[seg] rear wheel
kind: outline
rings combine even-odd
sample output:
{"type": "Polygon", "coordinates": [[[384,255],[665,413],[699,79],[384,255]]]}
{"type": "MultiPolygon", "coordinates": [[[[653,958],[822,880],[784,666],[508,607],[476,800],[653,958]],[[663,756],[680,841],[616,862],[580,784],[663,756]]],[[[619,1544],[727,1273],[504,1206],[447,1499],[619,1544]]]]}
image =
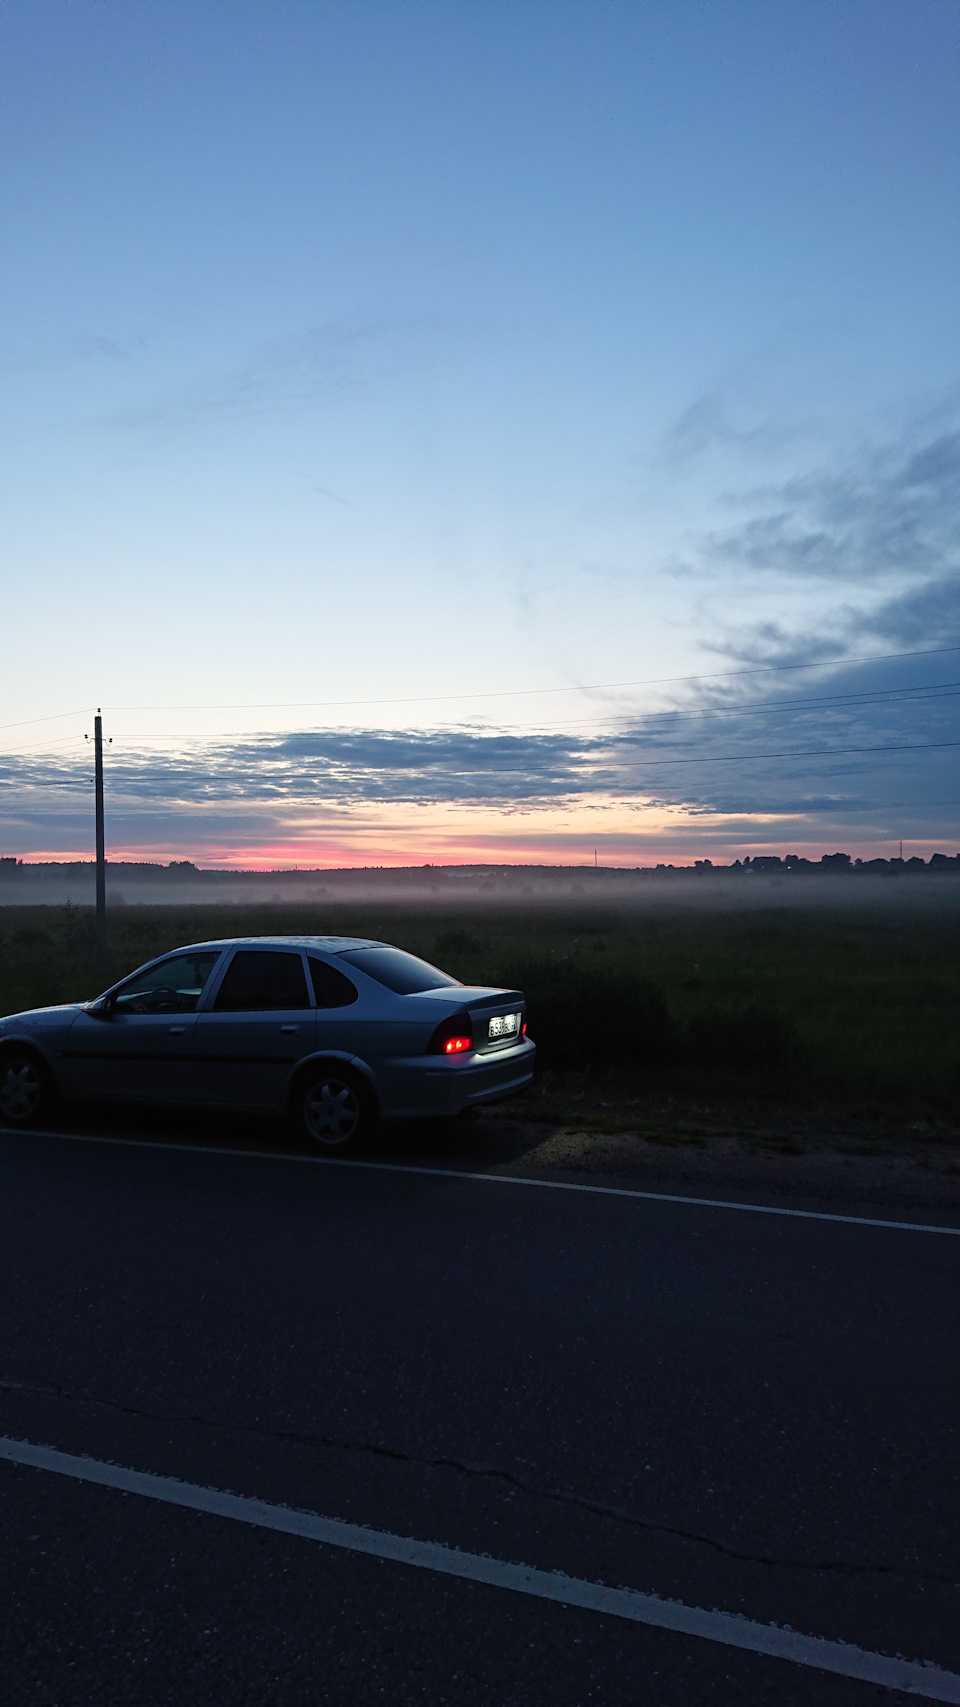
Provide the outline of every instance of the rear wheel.
{"type": "Polygon", "coordinates": [[[293,1111],[302,1134],[321,1151],[333,1155],[356,1154],[370,1142],[376,1123],[376,1110],[372,1094],[360,1075],[333,1063],[329,1068],[317,1069],[301,1082],[296,1094],[293,1111]]]}
{"type": "Polygon", "coordinates": [[[11,1127],[27,1127],[37,1124],[48,1114],[52,1100],[52,1084],[48,1071],[36,1057],[26,1050],[10,1049],[0,1056],[0,1122],[11,1127]]]}

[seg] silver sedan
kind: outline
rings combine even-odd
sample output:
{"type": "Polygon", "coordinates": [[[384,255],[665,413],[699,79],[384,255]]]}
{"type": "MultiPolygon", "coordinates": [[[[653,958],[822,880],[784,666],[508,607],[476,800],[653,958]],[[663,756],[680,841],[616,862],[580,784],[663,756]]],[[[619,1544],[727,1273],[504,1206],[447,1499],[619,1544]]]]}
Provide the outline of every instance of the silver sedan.
{"type": "Polygon", "coordinates": [[[367,939],[335,937],[255,937],[190,945],[147,964],[94,1001],[33,1010],[0,1019],[0,1120],[11,1126],[37,1125],[57,1097],[283,1111],[319,1149],[342,1154],[363,1148],[379,1120],[451,1115],[512,1097],[531,1083],[536,1049],[526,1035],[526,1005],[521,991],[465,985],[402,949],[367,939]]]}

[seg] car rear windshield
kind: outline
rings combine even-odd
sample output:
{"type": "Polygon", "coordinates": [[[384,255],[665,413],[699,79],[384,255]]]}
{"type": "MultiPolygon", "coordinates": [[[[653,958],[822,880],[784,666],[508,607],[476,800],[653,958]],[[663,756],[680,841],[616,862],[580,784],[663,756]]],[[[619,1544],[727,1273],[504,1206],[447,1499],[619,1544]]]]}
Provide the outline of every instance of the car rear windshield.
{"type": "Polygon", "coordinates": [[[365,973],[395,993],[407,994],[456,985],[460,982],[410,953],[386,945],[379,945],[366,948],[339,952],[338,957],[365,973]]]}

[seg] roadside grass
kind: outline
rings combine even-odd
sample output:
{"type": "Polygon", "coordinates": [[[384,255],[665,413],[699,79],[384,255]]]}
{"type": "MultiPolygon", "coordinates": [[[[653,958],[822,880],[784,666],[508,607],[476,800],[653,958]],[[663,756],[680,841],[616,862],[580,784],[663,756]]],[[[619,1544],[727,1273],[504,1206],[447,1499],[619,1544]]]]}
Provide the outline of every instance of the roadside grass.
{"type": "Polygon", "coordinates": [[[186,942],[239,935],[338,934],[384,938],[436,962],[466,983],[514,984],[525,991],[541,1068],[536,1090],[516,1112],[593,1132],[651,1131],[661,1143],[702,1143],[713,1129],[715,1110],[739,1110],[767,1132],[766,1146],[788,1152],[803,1140],[782,1127],[778,1110],[839,1111],[872,1122],[917,1123],[917,1141],[934,1144],[960,1120],[960,919],[953,907],[925,912],[769,908],[711,913],[699,907],[523,911],[515,905],[466,906],[459,914],[428,906],[335,904],[328,901],[303,905],[114,907],[110,916],[108,975],[98,979],[93,968],[93,916],[87,907],[0,907],[0,1012],[89,997],[142,962],[186,942]]]}

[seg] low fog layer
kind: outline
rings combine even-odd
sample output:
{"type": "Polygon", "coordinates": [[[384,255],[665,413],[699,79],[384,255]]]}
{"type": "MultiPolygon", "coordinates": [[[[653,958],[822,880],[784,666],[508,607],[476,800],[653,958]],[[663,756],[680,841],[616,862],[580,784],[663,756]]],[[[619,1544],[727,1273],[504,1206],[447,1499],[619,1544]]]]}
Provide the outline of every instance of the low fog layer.
{"type": "MultiPolygon", "coordinates": [[[[960,906],[960,855],[858,862],[839,852],[815,863],[793,856],[762,856],[723,867],[704,860],[687,867],[623,868],[508,866],[469,866],[255,872],[204,870],[185,860],[166,865],[114,864],[107,867],[107,905],[292,905],[331,907],[364,903],[425,906],[455,912],[495,906],[540,907],[695,905],[736,909],[753,906],[960,906]]],[[[0,861],[0,906],[93,906],[95,898],[95,872],[91,862],[27,864],[7,859],[0,861]]]]}

